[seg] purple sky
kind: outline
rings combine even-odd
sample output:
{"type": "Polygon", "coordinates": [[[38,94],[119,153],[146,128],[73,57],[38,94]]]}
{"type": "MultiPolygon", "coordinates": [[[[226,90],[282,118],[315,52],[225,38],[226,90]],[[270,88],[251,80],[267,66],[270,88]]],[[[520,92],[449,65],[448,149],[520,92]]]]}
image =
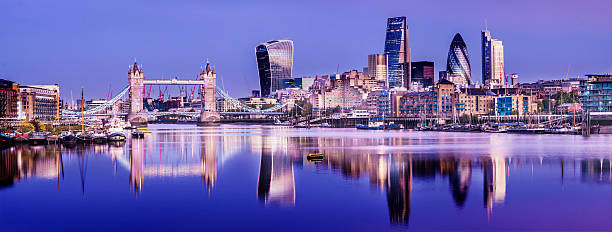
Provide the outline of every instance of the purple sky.
{"type": "MultiPolygon", "coordinates": [[[[8,0],[0,2],[0,20],[2,26],[0,36],[0,78],[12,80],[22,84],[60,84],[63,96],[68,97],[71,89],[76,97],[84,85],[87,97],[104,97],[111,81],[115,94],[127,84],[127,68],[136,57],[144,66],[145,76],[149,79],[176,77],[192,80],[207,57],[217,68],[219,86],[223,84],[233,97],[248,95],[247,78],[250,89],[259,89],[254,48],[258,43],[276,39],[290,39],[294,41],[294,77],[334,73],[339,63],[340,72],[367,66],[367,54],[382,53],[385,35],[386,17],[407,16],[410,32],[410,43],[413,61],[435,61],[436,72],[445,69],[448,48],[455,32],[461,33],[467,44],[471,59],[473,80],[481,82],[480,32],[486,19],[493,37],[502,40],[504,44],[506,73],[516,72],[520,74],[520,81],[563,78],[570,63],[570,78],[590,73],[612,73],[612,15],[612,2],[607,0],[553,1],[520,0],[508,1],[406,1],[287,1],[172,1],[150,0],[135,1],[115,0],[65,0],[59,1],[8,0]]],[[[151,94],[157,97],[157,89],[151,94]]]]}

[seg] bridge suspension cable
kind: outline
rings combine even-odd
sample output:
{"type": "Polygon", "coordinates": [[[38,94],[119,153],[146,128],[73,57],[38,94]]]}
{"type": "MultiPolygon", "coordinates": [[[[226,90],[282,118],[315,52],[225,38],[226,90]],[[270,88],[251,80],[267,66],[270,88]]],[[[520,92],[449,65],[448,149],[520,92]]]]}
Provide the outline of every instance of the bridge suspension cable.
{"type": "MultiPolygon", "coordinates": [[[[129,90],[131,86],[127,85],[118,95],[100,105],[82,112],[83,114],[88,115],[94,114],[106,109],[107,108],[111,106],[117,101],[123,97],[129,90]]],[[[79,115],[82,113],[68,110],[62,110],[62,115],[67,116],[74,116],[79,115]]]]}

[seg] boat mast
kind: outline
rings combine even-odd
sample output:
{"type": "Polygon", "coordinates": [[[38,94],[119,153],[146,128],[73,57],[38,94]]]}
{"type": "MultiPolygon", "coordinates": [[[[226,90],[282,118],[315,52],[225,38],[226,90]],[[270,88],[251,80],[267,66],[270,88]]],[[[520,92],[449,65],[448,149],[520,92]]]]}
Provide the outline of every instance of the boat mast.
{"type": "Polygon", "coordinates": [[[81,130],[82,128],[81,132],[82,134],[86,133],[84,131],[84,101],[83,103],[84,99],[83,92],[83,88],[82,86],[82,90],[81,107],[81,130]]]}

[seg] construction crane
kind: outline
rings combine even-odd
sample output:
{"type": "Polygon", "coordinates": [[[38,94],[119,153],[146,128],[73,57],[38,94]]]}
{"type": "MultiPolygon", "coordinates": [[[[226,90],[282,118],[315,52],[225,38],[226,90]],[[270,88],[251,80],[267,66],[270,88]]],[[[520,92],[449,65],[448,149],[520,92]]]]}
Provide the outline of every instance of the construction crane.
{"type": "Polygon", "coordinates": [[[161,101],[163,96],[162,95],[161,86],[158,85],[159,99],[159,101],[161,101]]]}
{"type": "MultiPolygon", "coordinates": [[[[195,90],[197,86],[195,85],[194,85],[191,90],[191,95],[190,93],[191,99],[193,99],[195,90]]],[[[195,80],[198,80],[198,77],[197,74],[195,80]]]]}
{"type": "Polygon", "coordinates": [[[109,98],[112,97],[112,82],[110,82],[108,92],[107,90],[106,97],[107,102],[109,98]]]}
{"type": "Polygon", "coordinates": [[[152,85],[149,85],[149,89],[146,95],[148,99],[149,98],[150,98],[151,91],[152,89],[152,85]]]}

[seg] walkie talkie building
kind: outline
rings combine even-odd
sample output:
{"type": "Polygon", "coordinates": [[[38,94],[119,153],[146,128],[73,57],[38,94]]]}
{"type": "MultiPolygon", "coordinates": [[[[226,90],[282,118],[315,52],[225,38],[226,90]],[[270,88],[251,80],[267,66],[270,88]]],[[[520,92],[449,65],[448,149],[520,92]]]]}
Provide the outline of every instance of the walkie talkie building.
{"type": "Polygon", "coordinates": [[[289,40],[275,40],[260,44],[256,48],[256,55],[259,74],[260,84],[261,96],[268,96],[275,91],[281,89],[283,79],[287,79],[292,77],[293,53],[293,41],[289,40]]]}

